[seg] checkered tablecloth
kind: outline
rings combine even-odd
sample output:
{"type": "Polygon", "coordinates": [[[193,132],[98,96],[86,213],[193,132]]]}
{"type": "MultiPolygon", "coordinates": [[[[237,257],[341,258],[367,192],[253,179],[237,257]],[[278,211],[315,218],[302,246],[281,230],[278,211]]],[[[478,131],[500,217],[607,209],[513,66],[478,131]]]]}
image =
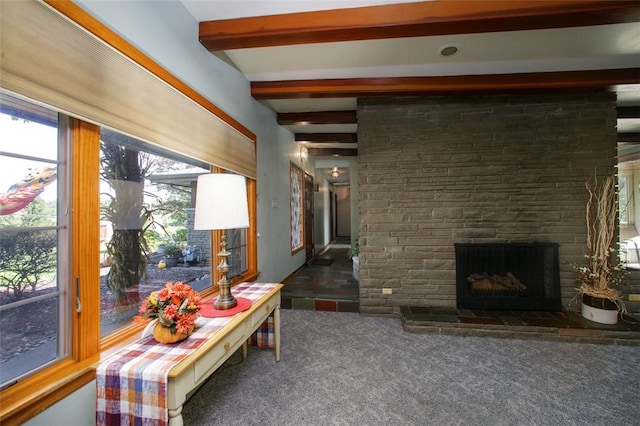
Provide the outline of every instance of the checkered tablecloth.
{"type": "MultiPolygon", "coordinates": [[[[199,347],[235,317],[210,318],[198,317],[196,330],[184,341],[169,345],[159,344],[149,335],[115,353],[99,365],[96,372],[96,421],[97,425],[167,425],[168,417],[166,403],[168,374],[172,367],[199,347]]],[[[273,289],[277,283],[242,283],[232,289],[232,295],[257,301],[273,289]]],[[[266,321],[250,339],[259,346],[274,347],[273,322],[266,321]]]]}

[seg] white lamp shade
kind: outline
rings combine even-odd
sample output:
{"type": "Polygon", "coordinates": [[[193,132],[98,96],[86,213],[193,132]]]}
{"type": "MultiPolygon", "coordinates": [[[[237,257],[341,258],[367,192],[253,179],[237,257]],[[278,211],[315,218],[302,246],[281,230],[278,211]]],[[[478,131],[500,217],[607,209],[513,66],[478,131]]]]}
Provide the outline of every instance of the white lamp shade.
{"type": "Polygon", "coordinates": [[[249,218],[245,176],[230,174],[206,174],[198,177],[196,199],[194,229],[199,230],[232,229],[249,227],[249,218]]]}

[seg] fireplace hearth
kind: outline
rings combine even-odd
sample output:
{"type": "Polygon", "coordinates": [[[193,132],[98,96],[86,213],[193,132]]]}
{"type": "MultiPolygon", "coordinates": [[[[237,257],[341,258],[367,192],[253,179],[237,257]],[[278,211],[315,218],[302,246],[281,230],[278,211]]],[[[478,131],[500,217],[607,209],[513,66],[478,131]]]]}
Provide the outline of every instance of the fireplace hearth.
{"type": "Polygon", "coordinates": [[[457,308],[462,309],[560,311],[562,310],[561,302],[558,255],[558,243],[455,243],[456,263],[456,292],[457,308]]]}

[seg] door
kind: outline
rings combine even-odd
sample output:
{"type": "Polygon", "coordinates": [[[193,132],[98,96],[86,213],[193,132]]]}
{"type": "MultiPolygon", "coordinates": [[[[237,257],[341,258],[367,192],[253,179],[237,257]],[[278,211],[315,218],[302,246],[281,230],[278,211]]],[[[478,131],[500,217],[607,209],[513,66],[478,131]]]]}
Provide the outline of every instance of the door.
{"type": "Polygon", "coordinates": [[[314,191],[314,184],[313,177],[309,174],[305,172],[304,185],[304,231],[305,261],[307,262],[311,260],[315,254],[314,245],[314,238],[313,234],[314,224],[313,216],[314,212],[314,205],[313,201],[314,191]]]}
{"type": "Polygon", "coordinates": [[[335,221],[336,217],[335,206],[335,196],[333,191],[330,191],[330,197],[329,195],[330,203],[330,241],[333,241],[336,237],[336,228],[335,221]]]}

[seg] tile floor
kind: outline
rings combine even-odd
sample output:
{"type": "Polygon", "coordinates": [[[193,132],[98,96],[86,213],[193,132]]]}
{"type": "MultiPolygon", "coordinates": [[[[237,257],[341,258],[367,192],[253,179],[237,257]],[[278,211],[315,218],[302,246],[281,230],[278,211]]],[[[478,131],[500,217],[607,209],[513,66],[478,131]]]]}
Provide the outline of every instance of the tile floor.
{"type": "Polygon", "coordinates": [[[300,309],[321,311],[354,312],[359,312],[359,291],[358,282],[352,277],[352,263],[348,256],[350,245],[348,239],[340,238],[331,244],[327,250],[319,255],[317,261],[300,269],[297,273],[284,282],[285,286],[282,291],[282,309],[300,309]]]}
{"type": "MultiPolygon", "coordinates": [[[[626,315],[615,325],[601,325],[584,319],[576,312],[497,311],[471,310],[459,310],[455,308],[433,307],[401,307],[400,312],[402,322],[406,331],[485,336],[507,337],[599,343],[640,345],[640,320],[626,315]]],[[[318,256],[318,261],[301,269],[284,282],[285,286],[282,291],[282,309],[288,309],[345,312],[359,312],[359,283],[352,277],[352,262],[348,257],[349,239],[338,239],[323,253],[318,256]]]]}

